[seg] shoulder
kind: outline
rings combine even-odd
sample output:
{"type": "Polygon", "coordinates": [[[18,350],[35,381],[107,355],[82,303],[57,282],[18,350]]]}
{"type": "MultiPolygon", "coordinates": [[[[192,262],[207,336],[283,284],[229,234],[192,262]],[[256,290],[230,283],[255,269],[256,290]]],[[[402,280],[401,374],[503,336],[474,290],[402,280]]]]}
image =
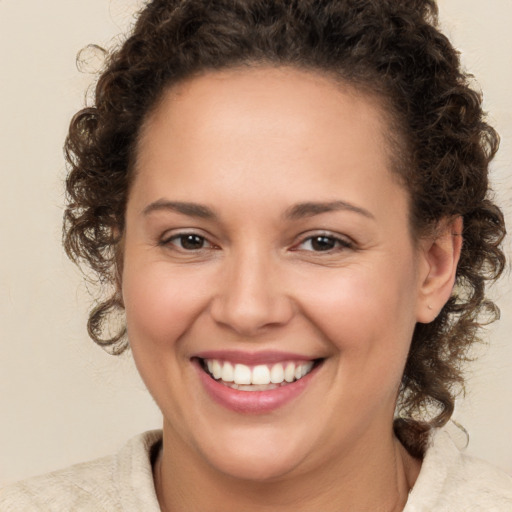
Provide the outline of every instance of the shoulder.
{"type": "Polygon", "coordinates": [[[60,512],[64,510],[106,512],[140,510],[159,511],[153,484],[151,462],[151,452],[161,438],[161,431],[152,431],[140,435],[130,440],[118,454],[92,461],[75,465],[68,468],[28,479],[0,490],[0,512],[22,512],[29,511],[60,512]]]}
{"type": "Polygon", "coordinates": [[[499,469],[482,460],[470,456],[459,451],[449,434],[442,430],[434,433],[426,453],[418,479],[411,493],[404,512],[426,512],[432,510],[439,512],[468,512],[477,511],[510,512],[512,508],[512,477],[499,469]]]}
{"type": "Polygon", "coordinates": [[[101,512],[109,510],[118,510],[110,505],[115,502],[112,477],[114,456],[72,466],[68,468],[28,479],[1,490],[0,495],[0,512],[38,510],[45,511],[70,510],[97,510],[101,512]]]}

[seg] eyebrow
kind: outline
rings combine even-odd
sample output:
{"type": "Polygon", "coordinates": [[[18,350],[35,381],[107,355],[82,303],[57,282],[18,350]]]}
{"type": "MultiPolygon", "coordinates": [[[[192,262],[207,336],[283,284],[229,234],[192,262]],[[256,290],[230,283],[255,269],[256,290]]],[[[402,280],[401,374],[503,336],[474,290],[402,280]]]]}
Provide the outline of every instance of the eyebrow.
{"type": "Polygon", "coordinates": [[[160,199],[145,207],[143,211],[142,210],[143,215],[148,215],[153,212],[158,211],[170,211],[180,213],[184,215],[206,219],[213,219],[217,217],[211,208],[197,203],[190,202],[172,201],[160,199]]]}
{"type": "Polygon", "coordinates": [[[292,220],[298,220],[302,218],[310,217],[324,213],[336,211],[347,211],[359,214],[370,219],[375,219],[374,215],[367,210],[347,202],[339,200],[326,202],[306,202],[295,205],[286,210],[285,214],[285,218],[292,220]]]}
{"type": "MultiPolygon", "coordinates": [[[[374,220],[374,216],[367,210],[344,201],[337,200],[328,202],[311,202],[299,203],[289,208],[285,211],[284,218],[291,220],[296,220],[321,214],[336,211],[347,211],[359,214],[374,220]]],[[[159,199],[145,207],[142,213],[146,215],[156,211],[170,211],[179,213],[184,215],[206,219],[215,219],[218,217],[213,210],[206,206],[198,203],[177,201],[171,201],[163,199],[159,199]]]]}

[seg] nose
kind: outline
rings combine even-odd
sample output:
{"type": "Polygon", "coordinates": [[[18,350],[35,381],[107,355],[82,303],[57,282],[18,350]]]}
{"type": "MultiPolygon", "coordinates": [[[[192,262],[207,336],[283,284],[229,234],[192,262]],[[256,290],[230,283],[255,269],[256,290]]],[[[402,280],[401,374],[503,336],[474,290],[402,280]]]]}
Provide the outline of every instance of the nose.
{"type": "Polygon", "coordinates": [[[292,299],[286,292],[283,282],[283,276],[278,264],[268,255],[262,255],[260,251],[254,250],[245,252],[235,257],[227,259],[219,288],[219,292],[214,298],[211,304],[211,314],[215,322],[234,331],[238,334],[245,337],[254,337],[273,328],[286,325],[293,318],[295,309],[292,299]]]}

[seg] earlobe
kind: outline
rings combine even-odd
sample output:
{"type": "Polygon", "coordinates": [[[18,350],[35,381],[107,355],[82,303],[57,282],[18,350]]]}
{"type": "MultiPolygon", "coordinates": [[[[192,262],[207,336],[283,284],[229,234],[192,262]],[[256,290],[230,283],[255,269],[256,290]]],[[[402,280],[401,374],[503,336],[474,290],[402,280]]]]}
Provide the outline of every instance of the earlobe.
{"type": "Polygon", "coordinates": [[[421,323],[429,323],[434,320],[450,297],[455,281],[457,266],[460,256],[462,245],[463,218],[459,217],[440,220],[433,236],[422,241],[422,263],[419,277],[420,281],[419,296],[417,306],[417,321],[421,323]]]}

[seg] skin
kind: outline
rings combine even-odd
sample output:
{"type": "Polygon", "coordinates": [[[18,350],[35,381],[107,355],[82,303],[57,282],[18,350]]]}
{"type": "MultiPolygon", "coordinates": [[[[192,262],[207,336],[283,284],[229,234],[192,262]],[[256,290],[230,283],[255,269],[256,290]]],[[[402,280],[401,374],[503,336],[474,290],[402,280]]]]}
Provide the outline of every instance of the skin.
{"type": "Polygon", "coordinates": [[[415,323],[432,321],[451,293],[461,239],[450,235],[461,221],[444,222],[436,239],[413,240],[408,220],[409,198],[392,173],[385,137],[387,123],[377,101],[318,75],[290,68],[257,68],[208,73],[169,89],[146,122],[138,148],[137,168],[126,210],[122,288],[130,342],[137,367],[164,416],[164,446],[155,468],[156,489],[163,511],[284,511],[401,510],[418,473],[421,462],[410,457],[393,435],[392,420],[399,386],[415,323]],[[251,415],[231,411],[214,402],[205,391],[190,358],[202,350],[270,350],[288,351],[325,360],[303,394],[271,413],[251,415]],[[197,203],[214,213],[213,218],[160,206],[164,201],[197,203]],[[337,209],[292,216],[289,212],[300,203],[337,203],[337,209]],[[179,235],[198,234],[198,249],[187,249],[179,235]],[[324,252],[311,242],[322,234],[333,246],[324,252]]]}

